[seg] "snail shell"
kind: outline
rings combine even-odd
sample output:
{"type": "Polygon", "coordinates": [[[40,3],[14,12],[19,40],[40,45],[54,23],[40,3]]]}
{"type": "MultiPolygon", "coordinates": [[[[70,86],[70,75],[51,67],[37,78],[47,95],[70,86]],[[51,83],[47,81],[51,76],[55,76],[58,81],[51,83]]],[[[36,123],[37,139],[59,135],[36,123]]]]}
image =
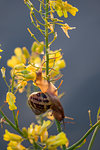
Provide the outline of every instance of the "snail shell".
{"type": "Polygon", "coordinates": [[[64,118],[64,111],[62,106],[57,96],[50,94],[46,92],[47,93],[39,92],[34,92],[29,96],[28,101],[28,103],[33,112],[37,115],[39,115],[46,112],[47,110],[51,109],[55,119],[59,121],[63,120],[64,118]]]}

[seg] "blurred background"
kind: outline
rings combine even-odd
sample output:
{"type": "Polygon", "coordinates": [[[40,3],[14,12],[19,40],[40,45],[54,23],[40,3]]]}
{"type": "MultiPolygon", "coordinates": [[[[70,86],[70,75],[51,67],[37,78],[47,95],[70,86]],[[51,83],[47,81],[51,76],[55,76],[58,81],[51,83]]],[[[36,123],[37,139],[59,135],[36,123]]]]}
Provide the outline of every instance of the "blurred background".
{"type": "MultiPolygon", "coordinates": [[[[70,39],[67,38],[60,27],[57,27],[56,30],[58,33],[58,37],[52,46],[53,50],[54,49],[62,48],[64,55],[63,55],[66,62],[66,68],[61,72],[64,74],[63,78],[64,82],[60,89],[60,92],[65,92],[64,97],[60,100],[64,108],[65,114],[66,115],[74,118],[75,124],[66,124],[66,128],[65,131],[69,140],[70,144],[71,145],[82,137],[86,132],[89,128],[89,122],[88,111],[90,108],[92,117],[92,122],[95,123],[96,121],[96,117],[97,111],[100,105],[100,0],[83,0],[85,1],[77,0],[69,0],[71,4],[79,9],[79,11],[75,17],[69,15],[68,19],[64,19],[66,24],[67,22],[71,26],[75,26],[76,30],[69,31],[70,39]]],[[[10,76],[9,71],[10,73],[10,68],[6,65],[7,60],[14,54],[13,50],[17,47],[21,47],[26,46],[30,50],[32,44],[34,40],[30,36],[27,30],[28,26],[32,31],[39,39],[39,41],[43,41],[43,39],[35,28],[31,24],[29,16],[29,10],[24,4],[23,0],[0,0],[0,42],[1,46],[0,48],[4,50],[1,54],[2,58],[0,61],[0,69],[2,66],[6,67],[6,77],[8,82],[10,76]]],[[[20,129],[24,126],[28,127],[31,122],[36,122],[35,116],[32,112],[27,105],[27,99],[24,92],[23,94],[17,94],[17,101],[16,105],[18,106],[19,112],[19,117],[20,129]]],[[[2,105],[6,97],[7,88],[0,74],[0,106],[2,105]]],[[[0,150],[5,150],[8,143],[4,141],[2,136],[4,133],[4,129],[8,128],[10,132],[17,133],[5,124],[2,130],[0,127],[0,150]]],[[[100,130],[96,137],[95,141],[93,145],[93,150],[100,150],[100,130]]],[[[12,118],[12,114],[9,110],[7,105],[3,109],[5,113],[10,118],[12,118]]],[[[80,150],[86,150],[92,134],[85,140],[87,140],[86,144],[80,150]]],[[[54,124],[52,131],[51,129],[52,134],[57,134],[54,124]]],[[[38,5],[38,1],[35,0],[31,0],[36,7],[38,5]]]]}

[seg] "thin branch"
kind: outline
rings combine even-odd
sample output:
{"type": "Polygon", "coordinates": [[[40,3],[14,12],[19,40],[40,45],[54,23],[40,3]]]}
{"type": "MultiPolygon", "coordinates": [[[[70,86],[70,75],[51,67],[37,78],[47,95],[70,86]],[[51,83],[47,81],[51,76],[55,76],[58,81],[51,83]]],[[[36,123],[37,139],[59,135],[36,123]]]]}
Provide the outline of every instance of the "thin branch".
{"type": "Polygon", "coordinates": [[[99,121],[95,123],[86,133],[81,139],[71,146],[66,149],[67,150],[72,150],[77,146],[81,144],[84,140],[85,139],[86,139],[89,134],[98,126],[100,126],[100,121],[99,121]]]}
{"type": "Polygon", "coordinates": [[[95,129],[91,139],[88,147],[88,150],[91,150],[92,148],[93,143],[95,139],[97,133],[100,128],[100,126],[97,126],[95,129]]]}

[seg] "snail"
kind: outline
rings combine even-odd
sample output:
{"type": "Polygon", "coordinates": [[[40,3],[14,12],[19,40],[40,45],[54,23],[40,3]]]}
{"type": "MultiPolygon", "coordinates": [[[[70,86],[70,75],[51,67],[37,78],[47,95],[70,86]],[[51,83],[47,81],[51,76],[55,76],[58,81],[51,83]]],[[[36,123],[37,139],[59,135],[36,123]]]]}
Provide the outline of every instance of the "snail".
{"type": "Polygon", "coordinates": [[[33,112],[37,115],[39,115],[46,112],[47,110],[51,109],[52,111],[52,113],[55,119],[59,121],[65,120],[64,119],[64,111],[62,106],[60,102],[58,97],[57,88],[50,82],[49,82],[42,77],[42,73],[43,72],[39,71],[38,70],[36,79],[35,83],[37,87],[38,86],[41,90],[40,92],[34,92],[30,95],[28,99],[28,103],[33,112]]]}
{"type": "Polygon", "coordinates": [[[44,92],[46,93],[40,92],[34,92],[29,96],[28,101],[28,103],[33,112],[37,115],[39,115],[46,112],[47,110],[51,109],[52,111],[52,113],[55,119],[59,121],[62,121],[64,118],[64,111],[62,106],[57,96],[53,95],[49,94],[51,93],[44,92]]]}

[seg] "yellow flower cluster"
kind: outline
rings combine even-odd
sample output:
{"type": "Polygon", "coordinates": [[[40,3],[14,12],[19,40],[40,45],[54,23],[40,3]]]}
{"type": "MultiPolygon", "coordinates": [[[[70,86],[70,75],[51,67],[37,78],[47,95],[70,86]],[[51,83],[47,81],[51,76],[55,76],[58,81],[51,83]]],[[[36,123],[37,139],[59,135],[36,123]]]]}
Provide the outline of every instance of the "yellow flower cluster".
{"type": "MultiPolygon", "coordinates": [[[[15,55],[11,57],[12,58],[7,61],[7,65],[12,68],[11,73],[12,76],[15,76],[15,80],[14,84],[15,88],[19,90],[19,92],[23,93],[25,86],[26,86],[28,81],[32,80],[34,84],[35,83],[36,77],[36,73],[42,66],[43,70],[43,74],[42,72],[43,78],[46,78],[45,67],[46,69],[46,62],[45,55],[41,61],[40,54],[43,54],[44,44],[43,42],[37,43],[38,42],[34,42],[31,48],[31,53],[30,55],[26,47],[20,48],[16,48],[14,51],[15,55]],[[27,66],[26,63],[29,62],[29,63],[27,66]]],[[[64,59],[62,59],[62,55],[59,49],[55,51],[49,51],[49,75],[51,79],[60,74],[60,69],[64,68],[66,65],[64,59]]]]}
{"type": "Polygon", "coordinates": [[[49,138],[48,139],[46,143],[48,146],[47,146],[49,150],[53,150],[57,148],[59,146],[63,145],[67,145],[68,148],[68,142],[69,144],[68,138],[67,140],[66,136],[64,132],[62,132],[60,133],[56,136],[52,136],[49,138]]]}
{"type": "MultiPolygon", "coordinates": [[[[27,129],[26,129],[29,140],[32,145],[35,140],[36,143],[39,139],[40,136],[40,140],[42,143],[45,142],[48,138],[48,133],[47,128],[51,123],[49,120],[47,121],[43,121],[43,124],[41,125],[35,125],[35,127],[32,123],[30,126],[27,131],[27,129]]],[[[24,129],[25,131],[25,128],[24,129]]]]}
{"type": "Polygon", "coordinates": [[[78,10],[76,7],[74,7],[71,5],[66,1],[65,2],[61,0],[50,0],[50,8],[53,13],[55,9],[55,11],[56,11],[59,17],[63,16],[63,14],[66,19],[68,16],[68,12],[74,16],[77,14],[75,13],[79,11],[78,10]]]}
{"type": "Polygon", "coordinates": [[[44,54],[44,50],[43,52],[44,48],[44,42],[37,43],[36,41],[34,42],[33,43],[31,49],[31,53],[29,62],[32,64],[34,64],[35,67],[40,67],[41,65],[41,61],[40,54],[44,54]]]}
{"type": "Polygon", "coordinates": [[[35,64],[36,66],[40,66],[41,60],[39,56],[41,54],[43,54],[44,43],[42,42],[39,43],[39,44],[36,42],[34,42],[31,48],[31,56],[29,53],[26,47],[23,47],[22,49],[18,47],[17,48],[16,47],[14,51],[15,55],[11,57],[12,58],[7,61],[7,65],[12,68],[13,68],[17,65],[20,64],[24,64],[25,65],[27,61],[27,60],[31,63],[35,64]]]}
{"type": "Polygon", "coordinates": [[[58,50],[55,51],[50,51],[49,60],[50,76],[52,78],[53,78],[58,75],[60,74],[60,69],[64,68],[66,65],[65,61],[63,61],[65,60],[61,58],[63,57],[60,51],[58,50]]]}
{"type": "Polygon", "coordinates": [[[16,88],[19,89],[19,92],[23,92],[24,88],[27,84],[27,81],[31,80],[34,81],[36,77],[36,71],[41,65],[41,58],[39,56],[42,52],[43,54],[44,43],[42,42],[39,43],[41,44],[37,44],[37,42],[34,42],[31,48],[31,56],[29,53],[26,47],[20,48],[16,48],[14,51],[15,55],[11,57],[12,58],[7,61],[7,65],[12,68],[11,73],[12,76],[15,75],[15,80],[16,78],[17,82],[15,85],[16,88]],[[33,65],[30,65],[26,66],[26,63],[27,61],[33,65]]]}
{"type": "Polygon", "coordinates": [[[26,58],[22,51],[22,49],[18,47],[19,48],[17,48],[14,50],[15,56],[12,56],[11,59],[10,58],[7,62],[7,65],[12,68],[14,68],[15,65],[16,67],[16,65],[21,63],[26,64],[26,58]]]}
{"type": "Polygon", "coordinates": [[[5,141],[9,141],[9,143],[7,149],[8,150],[28,150],[22,145],[21,144],[22,140],[23,142],[23,138],[20,136],[16,134],[12,133],[10,133],[6,128],[5,133],[3,137],[3,138],[5,141]]]}
{"type": "MultiPolygon", "coordinates": [[[[55,136],[52,136],[48,137],[48,133],[47,128],[50,126],[51,122],[50,120],[46,121],[43,121],[43,124],[41,125],[37,125],[31,124],[29,128],[27,129],[24,127],[22,130],[24,136],[28,138],[31,144],[33,144],[38,141],[40,141],[44,147],[43,149],[55,150],[57,147],[63,145],[63,144],[68,145],[68,143],[69,143],[67,138],[66,137],[65,133],[62,132],[55,136]]],[[[9,143],[7,149],[8,150],[27,150],[27,148],[25,148],[25,147],[21,145],[21,142],[25,140],[25,139],[18,135],[13,133],[10,133],[6,128],[3,138],[5,141],[9,141],[9,143]]]]}

